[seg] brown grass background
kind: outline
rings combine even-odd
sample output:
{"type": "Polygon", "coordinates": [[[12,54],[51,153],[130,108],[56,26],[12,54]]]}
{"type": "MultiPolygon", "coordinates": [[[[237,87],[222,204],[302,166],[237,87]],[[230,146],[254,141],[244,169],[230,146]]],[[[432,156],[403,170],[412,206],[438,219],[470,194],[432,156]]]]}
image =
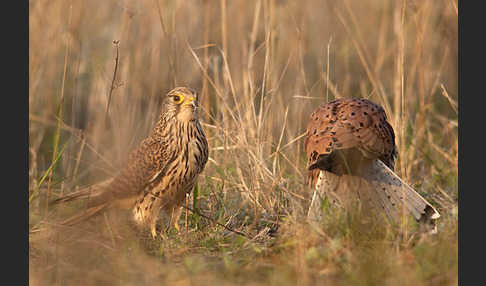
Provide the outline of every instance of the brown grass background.
{"type": "Polygon", "coordinates": [[[458,8],[456,0],[423,1],[291,0],[217,0],[61,1],[29,1],[29,135],[30,281],[32,285],[133,285],[235,285],[311,285],[319,282],[334,285],[457,285],[457,182],[458,8]],[[342,213],[330,213],[319,230],[305,225],[304,214],[309,203],[310,191],[304,186],[305,160],[302,145],[306,122],[313,109],[324,102],[343,96],[370,98],[384,107],[397,136],[398,151],[397,172],[438,208],[442,216],[438,236],[419,239],[412,231],[403,236],[377,225],[368,233],[352,217],[342,213]],[[45,236],[32,231],[43,225],[55,226],[55,219],[71,208],[55,210],[46,203],[49,198],[115,175],[129,152],[150,130],[157,119],[162,95],[174,87],[186,85],[197,89],[202,97],[202,119],[210,147],[210,160],[200,178],[196,206],[208,216],[257,237],[252,239],[242,238],[190,212],[180,220],[187,230],[183,235],[169,234],[169,239],[152,242],[140,242],[130,230],[123,228],[123,214],[101,217],[85,226],[73,229],[51,229],[45,236]],[[278,238],[267,235],[269,228],[276,223],[280,225],[278,238]],[[117,47],[112,41],[119,41],[116,77],[113,82],[117,47]],[[106,112],[112,82],[114,84],[108,116],[106,112]],[[119,231],[110,229],[121,221],[119,231]]]}

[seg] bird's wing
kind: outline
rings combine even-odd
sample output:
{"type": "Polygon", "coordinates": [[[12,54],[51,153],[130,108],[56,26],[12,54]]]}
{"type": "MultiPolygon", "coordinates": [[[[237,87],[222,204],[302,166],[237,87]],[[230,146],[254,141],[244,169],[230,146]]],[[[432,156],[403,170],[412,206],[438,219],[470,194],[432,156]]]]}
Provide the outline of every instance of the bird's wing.
{"type": "Polygon", "coordinates": [[[311,168],[316,163],[320,156],[330,154],[335,150],[351,148],[359,148],[370,156],[382,159],[390,168],[393,168],[394,162],[394,157],[396,154],[393,129],[387,121],[386,115],[383,109],[379,106],[366,99],[349,99],[339,99],[325,104],[314,111],[310,117],[307,129],[307,135],[304,145],[308,160],[308,168],[311,168]]]}
{"type": "Polygon", "coordinates": [[[166,175],[171,162],[175,160],[176,152],[171,152],[170,141],[165,142],[158,139],[157,140],[152,137],[149,137],[142,141],[138,148],[131,152],[127,164],[115,178],[107,190],[115,199],[123,199],[129,197],[138,195],[145,190],[148,185],[153,183],[162,177],[166,175]]]}

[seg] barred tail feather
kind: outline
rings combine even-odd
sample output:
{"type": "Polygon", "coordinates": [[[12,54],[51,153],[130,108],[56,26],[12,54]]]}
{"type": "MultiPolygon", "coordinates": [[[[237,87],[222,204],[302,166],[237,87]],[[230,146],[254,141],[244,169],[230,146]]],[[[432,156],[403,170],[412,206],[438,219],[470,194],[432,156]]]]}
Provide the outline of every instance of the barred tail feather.
{"type": "Polygon", "coordinates": [[[371,191],[375,193],[374,197],[382,207],[389,218],[396,222],[398,221],[402,214],[403,209],[407,212],[412,214],[417,221],[424,222],[432,222],[440,217],[439,212],[427,201],[380,160],[373,160],[370,167],[363,175],[371,185],[371,191]]]}

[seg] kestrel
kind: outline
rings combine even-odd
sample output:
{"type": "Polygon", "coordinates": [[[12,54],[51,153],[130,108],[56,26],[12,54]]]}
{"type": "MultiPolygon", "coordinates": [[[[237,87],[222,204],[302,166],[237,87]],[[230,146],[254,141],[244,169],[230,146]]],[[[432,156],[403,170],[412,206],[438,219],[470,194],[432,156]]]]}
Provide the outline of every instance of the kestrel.
{"type": "Polygon", "coordinates": [[[93,190],[89,188],[78,191],[57,199],[53,202],[57,203],[80,199],[88,199],[88,205],[87,210],[64,221],[63,225],[71,225],[90,217],[104,210],[114,206],[131,208],[135,223],[142,229],[150,229],[152,237],[156,238],[156,223],[162,210],[171,216],[173,226],[179,231],[178,221],[186,195],[192,191],[198,177],[203,170],[208,159],[208,145],[204,131],[199,121],[198,108],[198,95],[194,90],[184,87],[177,87],[169,92],[165,97],[163,107],[158,121],[150,136],[142,141],[138,147],[129,155],[127,163],[121,171],[106,186],[93,190]]]}
{"type": "Polygon", "coordinates": [[[345,196],[353,195],[358,198],[364,207],[378,212],[383,211],[392,222],[398,222],[403,212],[407,214],[412,214],[417,221],[426,222],[435,226],[434,221],[440,216],[436,209],[394,173],[394,165],[397,153],[393,128],[388,122],[384,109],[380,106],[366,99],[347,98],[334,100],[319,107],[311,114],[307,127],[307,134],[304,145],[307,158],[307,165],[308,173],[307,182],[314,191],[313,201],[308,216],[312,216],[319,209],[317,205],[316,194],[338,192],[345,196]]]}

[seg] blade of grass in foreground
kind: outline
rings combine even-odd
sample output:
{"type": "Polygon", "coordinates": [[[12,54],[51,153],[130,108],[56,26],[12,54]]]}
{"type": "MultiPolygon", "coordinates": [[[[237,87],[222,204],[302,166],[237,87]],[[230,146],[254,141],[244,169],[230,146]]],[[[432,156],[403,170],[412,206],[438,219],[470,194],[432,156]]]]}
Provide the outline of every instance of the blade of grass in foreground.
{"type": "Polygon", "coordinates": [[[58,160],[61,156],[68,145],[70,141],[70,138],[64,145],[61,150],[57,153],[57,155],[54,160],[46,171],[45,171],[38,184],[32,193],[29,197],[29,205],[36,194],[37,194],[40,188],[40,187],[44,181],[53,169],[58,160]]]}
{"type": "MultiPolygon", "coordinates": [[[[60,95],[60,100],[58,110],[57,118],[58,120],[56,130],[54,135],[53,152],[53,162],[49,170],[49,174],[47,192],[47,197],[45,207],[45,213],[47,214],[48,209],[48,205],[51,189],[51,185],[53,173],[55,166],[55,162],[58,158],[58,152],[59,142],[61,130],[63,109],[65,90],[65,86],[67,74],[67,68],[71,47],[71,41],[69,36],[66,41],[66,47],[64,59],[64,63],[63,72],[60,95]]],[[[68,22],[68,26],[71,27],[72,13],[72,3],[70,6],[68,22]]]]}

